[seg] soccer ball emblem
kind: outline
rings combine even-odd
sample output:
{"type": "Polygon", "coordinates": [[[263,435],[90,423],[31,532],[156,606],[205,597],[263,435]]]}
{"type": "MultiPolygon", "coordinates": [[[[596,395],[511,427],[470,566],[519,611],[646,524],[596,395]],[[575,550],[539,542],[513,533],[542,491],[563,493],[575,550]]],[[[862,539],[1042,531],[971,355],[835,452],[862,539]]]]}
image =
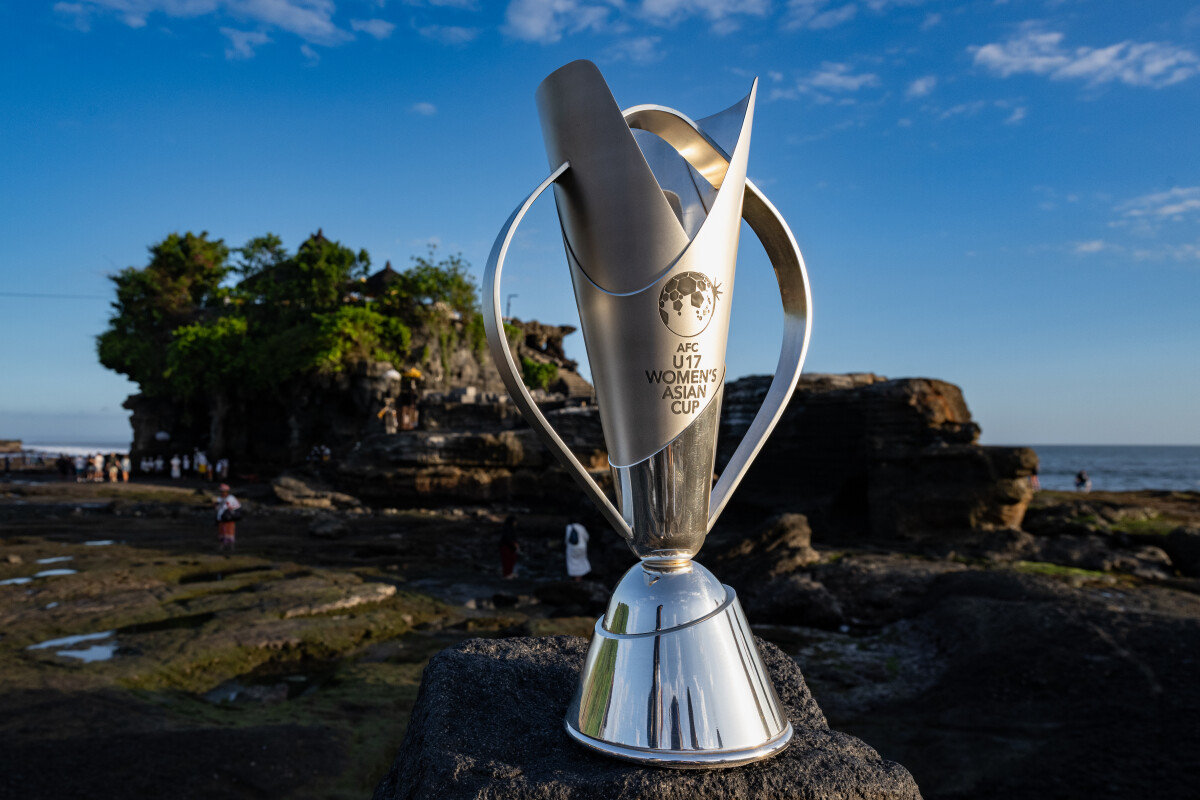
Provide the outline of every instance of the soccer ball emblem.
{"type": "Polygon", "coordinates": [[[664,285],[659,298],[659,309],[662,320],[671,331],[683,337],[691,337],[697,335],[705,330],[715,308],[715,304],[720,295],[719,287],[703,274],[696,272],[683,272],[670,277],[664,285]]]}

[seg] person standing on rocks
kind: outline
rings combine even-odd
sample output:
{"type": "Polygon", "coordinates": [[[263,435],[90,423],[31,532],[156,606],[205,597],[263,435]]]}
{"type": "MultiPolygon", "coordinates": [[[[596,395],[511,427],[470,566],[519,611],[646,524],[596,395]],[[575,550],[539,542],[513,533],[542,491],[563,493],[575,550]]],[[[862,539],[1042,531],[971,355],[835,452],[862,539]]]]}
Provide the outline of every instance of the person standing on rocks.
{"type": "Polygon", "coordinates": [[[172,479],[180,479],[182,474],[181,471],[181,458],[176,454],[170,460],[170,474],[172,479]]]}
{"type": "Polygon", "coordinates": [[[235,548],[236,524],[241,515],[241,506],[228,485],[223,483],[219,486],[220,495],[215,502],[218,533],[218,550],[224,550],[227,546],[231,553],[235,548]]]}
{"type": "Polygon", "coordinates": [[[130,474],[132,470],[132,464],[130,456],[127,454],[123,454],[120,459],[120,465],[122,482],[128,483],[130,474]]]}
{"type": "Polygon", "coordinates": [[[499,544],[502,572],[502,578],[512,580],[515,576],[515,568],[520,548],[516,532],[517,518],[513,515],[509,515],[504,522],[499,544]]]}
{"type": "Polygon", "coordinates": [[[389,397],[384,399],[384,405],[377,415],[383,421],[385,433],[389,435],[395,434],[398,429],[398,417],[393,398],[389,397]]]}
{"type": "Polygon", "coordinates": [[[1086,470],[1082,470],[1077,473],[1075,481],[1076,490],[1085,493],[1090,492],[1091,486],[1091,480],[1086,470]]]}
{"type": "Polygon", "coordinates": [[[589,535],[585,527],[580,523],[573,521],[566,526],[565,534],[566,556],[566,566],[568,575],[578,582],[592,570],[587,554],[589,535]]]}

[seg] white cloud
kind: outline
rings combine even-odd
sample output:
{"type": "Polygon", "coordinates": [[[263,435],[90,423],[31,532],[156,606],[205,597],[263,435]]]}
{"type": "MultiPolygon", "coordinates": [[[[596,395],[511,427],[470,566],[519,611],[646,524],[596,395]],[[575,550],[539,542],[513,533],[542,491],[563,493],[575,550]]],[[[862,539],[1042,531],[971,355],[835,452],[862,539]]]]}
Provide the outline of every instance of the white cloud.
{"type": "Polygon", "coordinates": [[[1200,186],[1192,187],[1174,187],[1168,190],[1144,195],[1128,201],[1118,206],[1116,210],[1126,218],[1134,220],[1161,221],[1182,221],[1185,217],[1194,216],[1200,220],[1200,186]]]}
{"type": "Polygon", "coordinates": [[[700,16],[713,23],[728,22],[738,15],[765,16],[770,12],[769,0],[643,0],[639,14],[652,21],[669,24],[673,24],[694,16],[700,16]]]}
{"type": "Polygon", "coordinates": [[[1024,107],[1018,106],[1010,113],[1009,117],[1004,120],[1004,124],[1014,125],[1020,123],[1026,116],[1028,110],[1024,107]]]}
{"type": "Polygon", "coordinates": [[[660,46],[661,37],[655,36],[644,36],[624,40],[617,43],[606,50],[605,54],[608,59],[616,61],[627,60],[636,64],[649,64],[661,60],[666,54],[660,46]]]}
{"type": "Polygon", "coordinates": [[[1113,247],[1102,240],[1090,240],[1092,241],[1079,242],[1075,243],[1073,249],[1076,254],[1094,254],[1113,247]]]}
{"type": "Polygon", "coordinates": [[[857,14],[857,6],[851,3],[834,8],[828,8],[833,4],[833,0],[789,0],[785,14],[783,26],[785,30],[810,29],[827,29],[852,19],[857,14]]]}
{"type": "Polygon", "coordinates": [[[433,103],[427,102],[417,102],[411,106],[409,110],[417,114],[424,116],[434,116],[437,112],[437,108],[433,103]]]}
{"type": "Polygon", "coordinates": [[[1151,248],[1137,249],[1133,251],[1133,259],[1140,261],[1154,261],[1171,260],[1184,263],[1200,263],[1200,243],[1182,243],[1184,244],[1167,245],[1151,248]]]}
{"type": "Polygon", "coordinates": [[[825,62],[805,82],[808,86],[818,89],[843,92],[847,91],[852,92],[865,87],[879,85],[878,76],[872,73],[853,74],[849,65],[843,63],[825,62]]]}
{"type": "Polygon", "coordinates": [[[917,98],[926,96],[932,92],[936,86],[937,82],[936,76],[929,75],[917,79],[911,82],[906,91],[906,96],[910,98],[917,98]]]}
{"type": "Polygon", "coordinates": [[[571,34],[590,29],[600,29],[606,24],[610,9],[607,5],[575,0],[512,0],[505,13],[505,23],[502,29],[505,34],[520,40],[543,43],[552,43],[560,40],[564,34],[571,34]]]}
{"type": "Polygon", "coordinates": [[[935,27],[941,23],[942,19],[942,15],[939,13],[928,13],[918,28],[922,31],[926,31],[935,27]]]}
{"type": "Polygon", "coordinates": [[[395,28],[394,24],[382,19],[369,19],[365,20],[353,19],[350,22],[351,29],[357,32],[363,32],[378,40],[382,40],[390,37],[395,28]]]}
{"type": "Polygon", "coordinates": [[[272,41],[268,35],[259,31],[243,31],[222,27],[219,31],[230,40],[230,45],[225,51],[225,57],[232,60],[252,58],[255,54],[255,47],[268,43],[272,41]]]}
{"type": "Polygon", "coordinates": [[[480,29],[467,27],[440,25],[428,25],[415,28],[420,36],[449,45],[464,45],[476,39],[480,33],[480,29]]]}
{"type": "MultiPolygon", "coordinates": [[[[172,18],[190,18],[216,14],[266,29],[276,28],[294,34],[311,44],[334,45],[351,40],[353,35],[339,27],[331,20],[336,8],[333,0],[80,0],[73,3],[60,3],[55,7],[57,12],[75,16],[77,20],[100,14],[114,15],[127,25],[136,28],[146,27],[150,15],[159,14],[172,18]]],[[[251,48],[255,43],[246,40],[251,48]]],[[[222,33],[232,28],[221,28],[222,33]]],[[[241,52],[235,44],[234,51],[241,52]]]]}
{"type": "Polygon", "coordinates": [[[90,30],[90,21],[91,11],[88,7],[81,3],[58,2],[53,6],[53,10],[57,13],[66,17],[70,17],[73,24],[79,31],[86,32],[90,30]]]}
{"type": "Polygon", "coordinates": [[[1119,81],[1127,85],[1160,88],[1188,79],[1200,72],[1200,58],[1192,51],[1165,43],[1124,41],[1102,48],[1080,47],[1072,49],[1063,46],[1064,33],[1045,30],[1035,24],[1027,23],[1018,34],[1004,42],[968,48],[973,55],[975,64],[1003,77],[1024,73],[1047,76],[1053,80],[1081,80],[1092,86],[1119,81]]]}
{"type": "Polygon", "coordinates": [[[978,113],[986,107],[987,103],[983,101],[972,101],[974,102],[958,104],[943,111],[938,115],[938,120],[944,120],[956,116],[973,116],[978,113]]]}
{"type": "Polygon", "coordinates": [[[813,30],[829,29],[851,20],[857,15],[857,6],[850,4],[843,6],[818,14],[809,21],[807,27],[813,30]]]}
{"type": "Polygon", "coordinates": [[[304,44],[300,46],[300,51],[305,57],[309,65],[314,66],[320,62],[320,55],[315,51],[311,45],[304,44]]]}
{"type": "Polygon", "coordinates": [[[845,95],[858,91],[863,88],[878,86],[880,82],[878,76],[872,73],[854,73],[848,64],[833,62],[823,62],[820,67],[808,75],[798,80],[793,87],[773,88],[768,99],[796,99],[802,95],[808,96],[817,103],[831,103],[835,101],[833,94],[843,94],[837,102],[843,105],[854,104],[854,99],[845,95]]]}
{"type": "Polygon", "coordinates": [[[891,7],[918,6],[924,4],[926,0],[866,0],[866,4],[873,12],[882,12],[887,10],[891,7]]]}
{"type": "MultiPolygon", "coordinates": [[[[340,44],[353,38],[351,34],[337,27],[331,19],[336,8],[332,0],[223,0],[224,5],[232,15],[279,28],[296,35],[313,44],[330,45],[340,44]]],[[[163,0],[163,2],[186,2],[186,0],[163,0]]]]}

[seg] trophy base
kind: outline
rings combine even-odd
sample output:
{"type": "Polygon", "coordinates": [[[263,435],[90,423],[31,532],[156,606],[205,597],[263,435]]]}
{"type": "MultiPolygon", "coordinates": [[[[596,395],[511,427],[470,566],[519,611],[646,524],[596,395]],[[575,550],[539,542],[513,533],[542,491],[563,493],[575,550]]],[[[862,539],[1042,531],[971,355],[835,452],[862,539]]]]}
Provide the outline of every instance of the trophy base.
{"type": "Polygon", "coordinates": [[[765,759],[785,748],[792,737],[792,728],[763,665],[735,592],[694,561],[685,568],[663,573],[637,564],[619,583],[604,617],[598,619],[576,692],[564,723],[572,739],[596,752],[636,763],[679,768],[731,767],[765,759]]]}

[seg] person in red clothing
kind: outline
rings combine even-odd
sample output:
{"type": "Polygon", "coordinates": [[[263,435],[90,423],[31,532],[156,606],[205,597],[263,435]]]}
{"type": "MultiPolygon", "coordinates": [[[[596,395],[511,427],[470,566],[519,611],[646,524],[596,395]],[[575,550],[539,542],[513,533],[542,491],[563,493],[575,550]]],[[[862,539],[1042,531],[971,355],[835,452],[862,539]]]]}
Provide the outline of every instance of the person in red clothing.
{"type": "Polygon", "coordinates": [[[515,577],[515,567],[520,548],[516,533],[516,525],[517,521],[515,515],[509,515],[504,523],[499,543],[503,579],[511,579],[515,577]]]}
{"type": "Polygon", "coordinates": [[[232,552],[234,550],[236,533],[236,523],[241,515],[241,506],[238,500],[231,493],[230,487],[226,484],[220,484],[220,497],[215,501],[218,532],[218,551],[227,548],[232,552]]]}

